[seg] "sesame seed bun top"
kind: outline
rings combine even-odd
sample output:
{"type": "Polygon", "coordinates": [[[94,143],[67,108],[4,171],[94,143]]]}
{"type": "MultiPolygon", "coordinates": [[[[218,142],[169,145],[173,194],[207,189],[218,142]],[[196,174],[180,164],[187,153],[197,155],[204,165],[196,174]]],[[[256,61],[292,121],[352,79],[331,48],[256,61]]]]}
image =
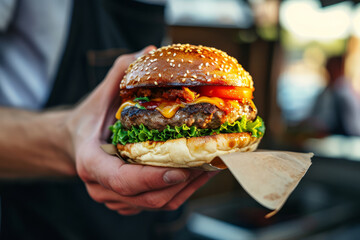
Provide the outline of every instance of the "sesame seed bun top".
{"type": "Polygon", "coordinates": [[[130,89],[138,87],[156,87],[194,86],[209,85],[236,86],[253,88],[253,83],[252,78],[246,70],[239,64],[235,58],[231,57],[224,52],[220,50],[213,48],[201,46],[196,46],[188,44],[176,44],[169,46],[163,47],[149,53],[139,58],[129,66],[123,79],[120,84],[120,89],[130,89]]]}

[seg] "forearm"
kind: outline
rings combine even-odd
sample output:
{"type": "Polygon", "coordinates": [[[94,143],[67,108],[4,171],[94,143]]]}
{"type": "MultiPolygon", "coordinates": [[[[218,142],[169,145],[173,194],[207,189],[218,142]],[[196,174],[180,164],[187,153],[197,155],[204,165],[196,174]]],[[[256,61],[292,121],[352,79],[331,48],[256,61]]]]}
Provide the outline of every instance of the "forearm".
{"type": "Polygon", "coordinates": [[[75,165],[72,154],[72,143],[65,124],[68,113],[68,111],[50,111],[42,113],[32,112],[22,110],[0,107],[0,178],[22,178],[33,177],[56,176],[72,176],[76,174],[75,165]]]}

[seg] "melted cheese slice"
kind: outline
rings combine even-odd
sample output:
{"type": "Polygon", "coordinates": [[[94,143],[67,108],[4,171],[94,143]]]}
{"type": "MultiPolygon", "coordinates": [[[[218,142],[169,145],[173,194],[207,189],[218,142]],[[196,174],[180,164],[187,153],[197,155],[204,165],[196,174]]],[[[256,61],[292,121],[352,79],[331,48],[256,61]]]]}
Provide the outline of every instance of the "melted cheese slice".
{"type": "Polygon", "coordinates": [[[121,118],[121,113],[123,110],[125,108],[129,106],[134,106],[136,103],[132,101],[127,101],[122,104],[120,106],[115,116],[116,118],[116,119],[120,120],[121,118]]]}
{"type": "Polygon", "coordinates": [[[203,103],[209,103],[215,105],[219,108],[221,109],[221,108],[225,106],[225,103],[223,99],[216,97],[209,97],[204,96],[200,97],[196,99],[192,102],[192,104],[203,103]]]}
{"type": "Polygon", "coordinates": [[[155,109],[157,110],[166,118],[172,118],[176,113],[180,107],[185,107],[185,105],[183,104],[179,104],[172,102],[163,102],[155,109]]]}
{"type": "MultiPolygon", "coordinates": [[[[191,104],[204,103],[208,103],[212,104],[216,106],[220,109],[223,109],[229,106],[229,103],[233,109],[239,109],[240,107],[238,101],[232,100],[224,100],[220,98],[216,97],[209,97],[203,96],[194,100],[191,104]]],[[[166,118],[171,118],[175,115],[179,108],[184,107],[186,105],[182,103],[178,104],[178,103],[164,101],[163,102],[164,99],[157,98],[159,99],[153,99],[150,101],[163,101],[157,108],[155,109],[157,110],[166,118]]],[[[121,118],[121,113],[124,109],[125,108],[129,106],[134,106],[136,103],[132,101],[125,101],[119,108],[116,114],[116,118],[119,119],[121,118]]],[[[249,101],[253,104],[251,100],[249,100],[249,101]]]]}
{"type": "MultiPolygon", "coordinates": [[[[240,109],[241,108],[239,102],[236,100],[226,100],[216,97],[209,97],[203,96],[198,98],[192,102],[192,104],[201,103],[208,103],[212,104],[216,106],[220,109],[226,112],[230,111],[234,111],[238,112],[240,109]]],[[[253,102],[250,100],[249,100],[249,101],[253,102]]]]}

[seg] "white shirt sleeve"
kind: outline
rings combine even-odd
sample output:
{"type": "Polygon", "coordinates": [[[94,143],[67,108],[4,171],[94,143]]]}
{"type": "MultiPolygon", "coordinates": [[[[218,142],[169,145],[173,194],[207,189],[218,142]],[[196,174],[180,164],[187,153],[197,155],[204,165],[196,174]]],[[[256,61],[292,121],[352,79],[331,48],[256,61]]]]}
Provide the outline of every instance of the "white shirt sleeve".
{"type": "Polygon", "coordinates": [[[13,0],[13,7],[12,14],[9,14],[11,0],[0,0],[0,25],[4,28],[0,28],[0,106],[9,106],[28,109],[41,109],[46,102],[53,86],[58,68],[61,61],[61,57],[64,51],[70,28],[73,2],[72,0],[13,0]]]}
{"type": "Polygon", "coordinates": [[[0,0],[0,32],[5,32],[12,18],[16,6],[17,0],[0,0]]]}

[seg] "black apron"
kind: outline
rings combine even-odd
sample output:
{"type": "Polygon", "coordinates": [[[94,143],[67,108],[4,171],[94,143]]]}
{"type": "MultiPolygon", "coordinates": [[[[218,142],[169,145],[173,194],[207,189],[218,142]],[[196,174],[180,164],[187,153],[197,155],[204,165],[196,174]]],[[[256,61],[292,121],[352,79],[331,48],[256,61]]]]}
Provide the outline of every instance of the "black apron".
{"type": "MultiPolygon", "coordinates": [[[[0,239],[78,239],[169,239],[171,234],[165,230],[170,229],[169,224],[177,219],[180,211],[170,212],[146,212],[133,216],[122,216],[108,209],[102,204],[97,203],[90,198],[81,180],[77,178],[61,180],[38,180],[19,182],[1,182],[0,186],[1,202],[1,224],[0,239]]],[[[150,44],[159,45],[164,32],[163,7],[159,6],[153,6],[131,1],[74,0],[74,5],[71,26],[67,44],[52,92],[44,108],[49,108],[64,105],[72,105],[76,103],[98,85],[110,68],[116,57],[126,52],[136,51],[150,44]]]]}

